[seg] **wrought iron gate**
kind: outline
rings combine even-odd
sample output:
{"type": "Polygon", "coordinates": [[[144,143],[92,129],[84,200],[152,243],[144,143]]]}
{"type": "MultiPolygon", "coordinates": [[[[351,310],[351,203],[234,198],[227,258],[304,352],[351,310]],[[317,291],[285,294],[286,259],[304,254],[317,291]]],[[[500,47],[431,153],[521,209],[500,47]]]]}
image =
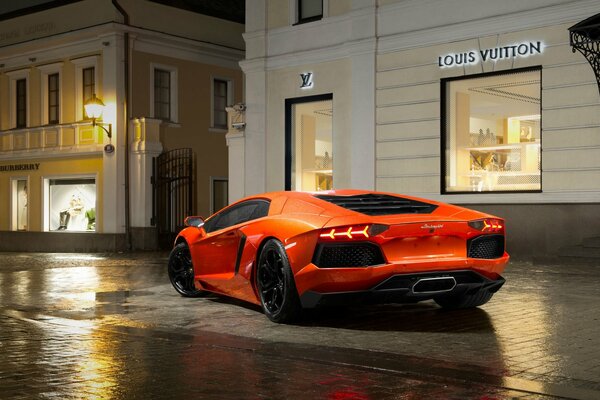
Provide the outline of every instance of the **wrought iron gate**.
{"type": "Polygon", "coordinates": [[[153,213],[152,224],[157,227],[158,245],[162,248],[170,248],[176,235],[182,228],[185,217],[193,214],[193,155],[191,147],[173,150],[163,153],[157,157],[153,158],[153,175],[152,179],[153,189],[153,213]]]}

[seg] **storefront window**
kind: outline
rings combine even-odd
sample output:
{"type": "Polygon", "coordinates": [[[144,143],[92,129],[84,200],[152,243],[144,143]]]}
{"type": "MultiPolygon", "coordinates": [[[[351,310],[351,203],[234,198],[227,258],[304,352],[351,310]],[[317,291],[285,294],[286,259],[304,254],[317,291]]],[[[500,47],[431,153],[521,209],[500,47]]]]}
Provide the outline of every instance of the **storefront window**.
{"type": "Polygon", "coordinates": [[[49,200],[48,211],[49,231],[96,231],[96,188],[95,179],[49,179],[48,184],[49,200]]]}
{"type": "Polygon", "coordinates": [[[292,99],[293,102],[288,102],[288,119],[289,117],[288,128],[292,131],[288,138],[288,151],[291,157],[288,174],[289,185],[288,189],[300,191],[316,191],[333,189],[333,145],[332,132],[333,102],[330,95],[326,95],[327,100],[309,101],[305,99],[292,99]]]}
{"type": "Polygon", "coordinates": [[[12,230],[23,231],[28,230],[28,196],[27,179],[16,179],[12,181],[12,230]]]}
{"type": "Polygon", "coordinates": [[[445,193],[474,192],[541,191],[541,69],[530,70],[498,74],[462,79],[449,78],[442,82],[445,117],[443,118],[445,151],[443,155],[443,166],[445,180],[442,188],[445,193]]]}

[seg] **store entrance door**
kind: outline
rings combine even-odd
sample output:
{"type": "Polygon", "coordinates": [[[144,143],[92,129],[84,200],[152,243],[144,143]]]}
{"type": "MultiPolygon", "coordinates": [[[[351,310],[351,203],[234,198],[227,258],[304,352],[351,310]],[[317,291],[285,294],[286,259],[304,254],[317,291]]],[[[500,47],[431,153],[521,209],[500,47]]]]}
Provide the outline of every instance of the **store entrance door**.
{"type": "Polygon", "coordinates": [[[193,214],[193,153],[191,148],[183,148],[166,152],[153,159],[153,215],[152,222],[157,229],[159,247],[165,249],[172,247],[173,241],[177,234],[184,226],[184,218],[193,214]]]}
{"type": "Polygon", "coordinates": [[[328,94],[296,98],[286,99],[286,120],[285,189],[297,191],[312,191],[329,190],[333,188],[334,175],[333,146],[333,94],[328,94]]]}

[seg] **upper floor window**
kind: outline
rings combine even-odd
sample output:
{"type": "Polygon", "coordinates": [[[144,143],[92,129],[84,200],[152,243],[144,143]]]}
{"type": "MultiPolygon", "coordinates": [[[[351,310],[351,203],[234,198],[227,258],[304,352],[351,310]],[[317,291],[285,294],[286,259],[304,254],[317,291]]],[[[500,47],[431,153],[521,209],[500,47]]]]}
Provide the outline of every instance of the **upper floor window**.
{"type": "MultiPolygon", "coordinates": [[[[70,61],[75,67],[75,82],[76,120],[82,120],[87,118],[84,106],[85,102],[95,94],[101,98],[102,94],[101,88],[102,80],[97,67],[99,64],[99,56],[89,56],[72,59],[70,61]]],[[[47,74],[49,75],[56,72],[60,73],[62,66],[59,64],[48,67],[47,74]]]]}
{"type": "MultiPolygon", "coordinates": [[[[86,101],[92,98],[96,91],[95,86],[95,67],[89,67],[82,69],[82,91],[83,95],[82,100],[82,104],[85,104],[86,101]]],[[[85,109],[83,114],[85,116],[85,109]]]]}
{"type": "Polygon", "coordinates": [[[323,15],[323,0],[298,0],[298,23],[302,23],[314,21],[322,19],[323,15]]]}
{"type": "Polygon", "coordinates": [[[230,82],[222,79],[213,79],[213,120],[212,127],[219,129],[228,129],[227,113],[226,108],[227,104],[231,103],[230,94],[230,82]]]}
{"type": "Polygon", "coordinates": [[[62,109],[61,110],[62,89],[61,89],[63,62],[42,65],[37,67],[41,74],[40,87],[40,105],[41,121],[42,125],[56,124],[60,124],[62,119],[61,115],[62,109]]]}
{"type": "Polygon", "coordinates": [[[160,119],[173,123],[178,123],[178,73],[177,68],[165,65],[150,63],[150,114],[153,118],[160,119]]]}
{"type": "Polygon", "coordinates": [[[18,70],[4,73],[9,77],[9,95],[8,99],[10,113],[9,116],[9,127],[13,129],[16,128],[26,128],[29,124],[29,78],[30,68],[18,70]]]}
{"type": "Polygon", "coordinates": [[[48,98],[48,124],[58,124],[59,122],[59,73],[55,73],[48,76],[48,80],[47,85],[48,90],[47,94],[48,98]]]}
{"type": "Polygon", "coordinates": [[[154,69],[154,118],[166,120],[171,120],[171,79],[169,71],[160,69],[154,69]]]}
{"type": "Polygon", "coordinates": [[[27,123],[27,79],[18,79],[16,82],[16,128],[22,128],[26,127],[27,123]]]}

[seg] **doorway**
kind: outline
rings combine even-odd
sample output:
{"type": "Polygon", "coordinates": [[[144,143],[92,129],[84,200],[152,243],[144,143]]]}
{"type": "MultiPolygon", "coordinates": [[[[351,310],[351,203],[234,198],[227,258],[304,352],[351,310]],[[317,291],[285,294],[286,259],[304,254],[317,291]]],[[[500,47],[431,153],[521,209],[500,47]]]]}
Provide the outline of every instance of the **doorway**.
{"type": "Polygon", "coordinates": [[[314,191],[329,190],[333,188],[334,171],[333,136],[333,94],[328,94],[290,99],[286,99],[286,122],[285,190],[302,191],[314,191]]]}

